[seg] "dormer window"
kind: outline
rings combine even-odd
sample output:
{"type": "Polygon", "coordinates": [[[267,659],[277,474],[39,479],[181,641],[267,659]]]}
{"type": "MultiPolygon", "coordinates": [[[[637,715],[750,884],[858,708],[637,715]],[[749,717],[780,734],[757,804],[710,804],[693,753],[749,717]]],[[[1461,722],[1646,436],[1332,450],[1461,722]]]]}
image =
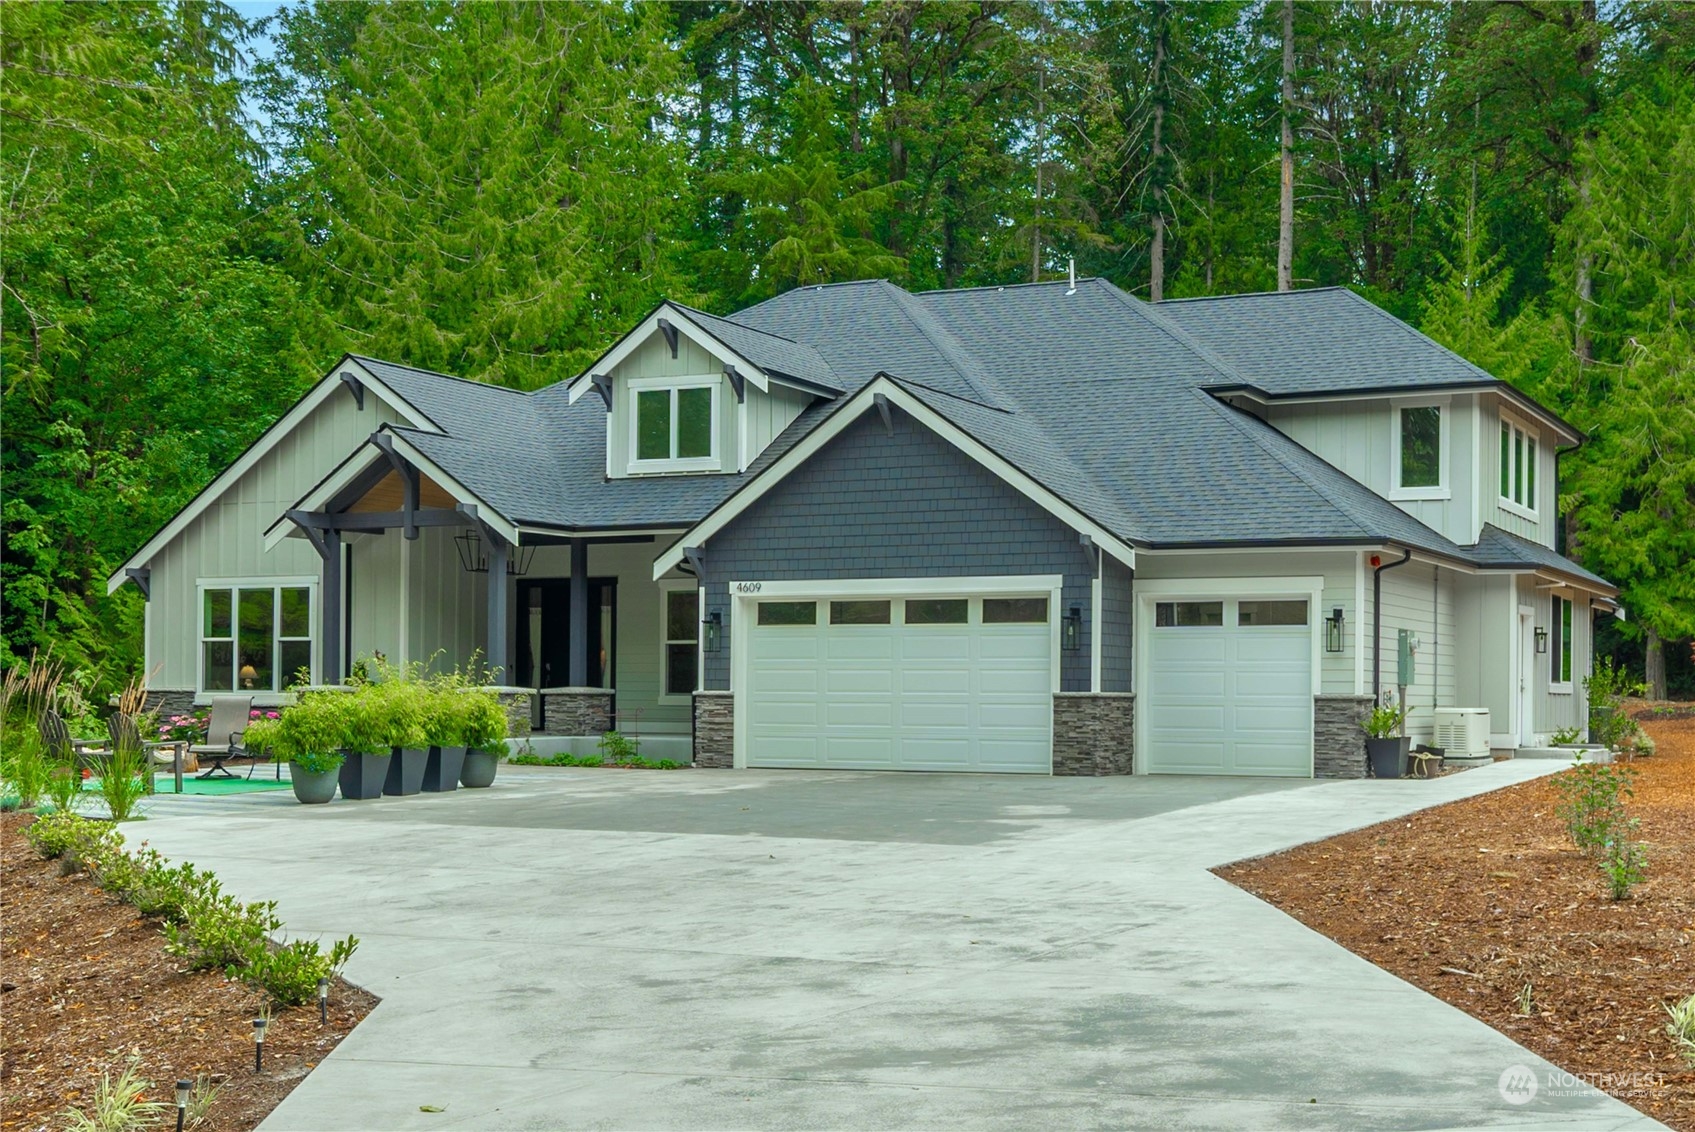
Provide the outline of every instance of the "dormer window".
{"type": "Polygon", "coordinates": [[[679,379],[632,379],[629,383],[630,472],[637,474],[720,470],[720,458],[718,450],[720,377],[712,376],[679,379]]]}
{"type": "Polygon", "coordinates": [[[1501,420],[1499,479],[1501,507],[1529,518],[1535,518],[1537,507],[1536,491],[1537,433],[1504,414],[1501,420]]]}
{"type": "Polygon", "coordinates": [[[1396,402],[1392,438],[1391,499],[1448,499],[1449,425],[1446,402],[1396,402]]]}

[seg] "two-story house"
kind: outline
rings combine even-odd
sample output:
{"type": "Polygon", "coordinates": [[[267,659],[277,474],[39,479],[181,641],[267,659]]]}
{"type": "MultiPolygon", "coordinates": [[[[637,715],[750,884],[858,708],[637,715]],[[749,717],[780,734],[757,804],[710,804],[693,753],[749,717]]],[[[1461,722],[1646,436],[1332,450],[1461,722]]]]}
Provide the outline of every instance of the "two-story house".
{"type": "Polygon", "coordinates": [[[586,748],[611,725],[641,735],[644,753],[712,766],[1034,772],[1356,775],[1364,772],[1359,721],[1376,696],[1404,695],[1415,736],[1429,738],[1439,709],[1487,709],[1489,746],[1510,751],[1582,722],[1593,616],[1617,610],[1615,587],[1554,551],[1556,454],[1582,438],[1554,414],[1344,289],[1146,304],[1099,280],[911,294],[883,280],[799,289],[724,318],[665,302],[574,380],[526,394],[349,355],[109,580],[148,593],[147,663],[173,704],[239,688],[280,698],[297,670],[334,683],[363,655],[450,667],[480,654],[536,699],[537,749],[586,748]]]}

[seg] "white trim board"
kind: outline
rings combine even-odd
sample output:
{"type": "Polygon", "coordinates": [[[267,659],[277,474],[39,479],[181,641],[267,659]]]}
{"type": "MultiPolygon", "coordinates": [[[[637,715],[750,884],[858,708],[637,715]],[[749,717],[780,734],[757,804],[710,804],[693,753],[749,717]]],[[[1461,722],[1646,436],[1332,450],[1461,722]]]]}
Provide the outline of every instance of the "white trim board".
{"type": "Polygon", "coordinates": [[[122,563],[107,579],[107,593],[111,594],[129,580],[125,570],[142,566],[179,535],[230,487],[251,469],[312,412],[336,393],[345,391],[339,374],[351,371],[368,390],[374,391],[389,406],[416,427],[429,431],[440,431],[434,422],[384,384],[350,356],[344,356],[330,370],[231,464],[139,549],[122,563]]]}
{"type": "Polygon", "coordinates": [[[1097,545],[1133,571],[1136,550],[1008,462],[883,375],[868,383],[861,391],[700,522],[689,529],[654,561],[653,577],[657,579],[684,561],[684,547],[704,545],[716,534],[873,407],[876,394],[883,394],[887,400],[1079,533],[1089,534],[1097,545]]]}
{"type": "Polygon", "coordinates": [[[735,366],[751,384],[763,392],[768,391],[770,379],[764,370],[743,357],[691,319],[688,314],[667,300],[661,304],[617,343],[569,383],[568,403],[575,404],[592,386],[591,376],[596,373],[606,374],[627,359],[659,331],[658,322],[663,316],[675,326],[680,334],[711,354],[724,359],[735,366]]]}

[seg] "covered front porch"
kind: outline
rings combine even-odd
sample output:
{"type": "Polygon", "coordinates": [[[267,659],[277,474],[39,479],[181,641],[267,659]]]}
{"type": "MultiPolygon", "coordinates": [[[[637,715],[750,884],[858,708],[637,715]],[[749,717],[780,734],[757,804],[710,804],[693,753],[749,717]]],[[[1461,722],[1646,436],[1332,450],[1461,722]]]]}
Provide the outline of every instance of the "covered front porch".
{"type": "Polygon", "coordinates": [[[697,583],[684,571],[655,582],[652,561],[675,532],[656,530],[561,530],[531,526],[499,514],[391,434],[380,433],[272,527],[270,542],[294,536],[309,541],[321,559],[317,680],[333,684],[373,659],[430,672],[461,670],[528,702],[529,741],[536,754],[592,754],[605,731],[614,730],[639,741],[642,756],[687,761],[692,753],[691,703],[700,668],[700,620],[697,583]]]}

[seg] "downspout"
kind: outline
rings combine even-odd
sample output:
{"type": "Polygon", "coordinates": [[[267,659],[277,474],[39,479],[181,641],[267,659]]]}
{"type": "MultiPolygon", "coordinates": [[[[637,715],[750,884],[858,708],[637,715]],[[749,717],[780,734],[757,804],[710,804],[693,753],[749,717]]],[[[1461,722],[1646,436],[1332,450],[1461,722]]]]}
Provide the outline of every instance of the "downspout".
{"type": "Polygon", "coordinates": [[[1373,689],[1374,702],[1381,704],[1381,663],[1382,641],[1381,574],[1388,570],[1403,566],[1413,557],[1410,548],[1406,548],[1402,560],[1382,565],[1379,557],[1374,555],[1373,590],[1373,689]]]}

